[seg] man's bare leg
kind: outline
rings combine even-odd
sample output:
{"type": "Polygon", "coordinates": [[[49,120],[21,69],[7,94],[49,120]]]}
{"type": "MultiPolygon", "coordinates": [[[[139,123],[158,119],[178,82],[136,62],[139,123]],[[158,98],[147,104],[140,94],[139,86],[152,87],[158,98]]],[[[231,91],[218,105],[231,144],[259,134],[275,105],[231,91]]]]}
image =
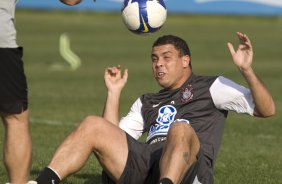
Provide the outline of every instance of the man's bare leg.
{"type": "Polygon", "coordinates": [[[27,183],[29,177],[31,165],[32,151],[32,145],[29,127],[28,118],[28,109],[20,114],[8,115],[2,115],[2,119],[5,127],[4,152],[4,163],[6,168],[8,172],[9,181],[14,184],[22,184],[27,183]]]}
{"type": "Polygon", "coordinates": [[[175,184],[177,184],[181,182],[185,174],[193,163],[196,161],[196,156],[200,148],[200,144],[197,136],[193,128],[189,124],[182,122],[178,122],[173,124],[170,128],[165,146],[163,152],[160,162],[160,179],[168,178],[175,184]]]}
{"type": "MultiPolygon", "coordinates": [[[[90,155],[94,152],[102,166],[110,175],[114,181],[117,181],[120,177],[124,169],[126,163],[128,152],[128,148],[126,138],[126,134],[118,127],[114,125],[102,118],[94,116],[89,116],[83,120],[76,130],[73,131],[64,141],[59,147],[53,156],[52,160],[48,166],[50,168],[58,174],[61,180],[73,173],[76,172],[82,168],[88,159],[90,155]]],[[[42,172],[37,180],[39,184],[43,184],[43,175],[42,172]]]]}

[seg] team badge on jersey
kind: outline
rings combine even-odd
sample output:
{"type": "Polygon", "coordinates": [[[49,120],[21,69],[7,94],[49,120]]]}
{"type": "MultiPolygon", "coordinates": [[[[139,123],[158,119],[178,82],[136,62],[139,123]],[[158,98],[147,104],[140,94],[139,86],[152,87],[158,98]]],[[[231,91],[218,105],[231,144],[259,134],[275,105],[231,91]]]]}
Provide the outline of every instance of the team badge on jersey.
{"type": "Polygon", "coordinates": [[[149,131],[147,141],[156,136],[166,136],[170,126],[174,121],[175,116],[177,113],[177,111],[175,107],[171,105],[165,105],[160,108],[158,112],[158,116],[156,120],[157,124],[151,126],[149,131]]]}
{"type": "Polygon", "coordinates": [[[182,95],[181,100],[184,104],[185,103],[193,99],[193,95],[192,90],[193,90],[192,85],[188,85],[188,87],[182,89],[182,95]]]}
{"type": "Polygon", "coordinates": [[[175,107],[174,107],[170,105],[166,105],[166,106],[161,107],[159,110],[158,116],[156,120],[159,124],[170,124],[174,121],[174,117],[175,117],[177,111],[176,111],[175,107]]]}

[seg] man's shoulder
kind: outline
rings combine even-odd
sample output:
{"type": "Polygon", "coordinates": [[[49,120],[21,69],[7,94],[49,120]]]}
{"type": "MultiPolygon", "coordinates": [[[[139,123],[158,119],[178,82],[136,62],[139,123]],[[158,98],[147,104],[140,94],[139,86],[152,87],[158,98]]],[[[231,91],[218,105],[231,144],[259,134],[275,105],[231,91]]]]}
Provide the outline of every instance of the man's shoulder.
{"type": "Polygon", "coordinates": [[[141,101],[141,103],[145,105],[146,104],[150,106],[153,104],[157,104],[161,102],[163,103],[173,97],[174,91],[166,90],[162,89],[164,90],[161,90],[157,92],[146,93],[139,97],[141,101]]]}
{"type": "Polygon", "coordinates": [[[216,75],[195,75],[194,73],[194,79],[197,80],[214,80],[220,76],[216,75]]]}
{"type": "Polygon", "coordinates": [[[160,92],[154,92],[156,93],[149,92],[151,93],[145,93],[141,96],[139,97],[141,101],[144,101],[145,99],[145,101],[149,99],[153,99],[160,95],[160,92]]]}
{"type": "Polygon", "coordinates": [[[221,76],[216,76],[200,75],[194,75],[192,82],[192,83],[197,84],[210,85],[208,86],[212,85],[215,80],[221,76]]]}

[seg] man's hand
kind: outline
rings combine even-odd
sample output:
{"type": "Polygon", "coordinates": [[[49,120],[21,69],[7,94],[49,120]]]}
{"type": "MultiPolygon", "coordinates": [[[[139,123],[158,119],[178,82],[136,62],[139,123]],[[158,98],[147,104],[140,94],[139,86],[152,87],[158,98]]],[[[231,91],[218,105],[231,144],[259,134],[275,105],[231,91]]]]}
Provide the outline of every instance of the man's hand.
{"type": "Polygon", "coordinates": [[[251,42],[249,38],[244,34],[240,32],[237,32],[237,35],[239,39],[239,45],[237,51],[236,51],[231,43],[227,43],[227,45],[232,56],[234,64],[238,67],[240,71],[244,72],[249,70],[250,68],[251,70],[251,66],[253,58],[253,51],[251,42]]]}
{"type": "Polygon", "coordinates": [[[127,82],[128,74],[128,70],[126,69],[125,68],[124,73],[122,77],[121,70],[121,66],[119,65],[116,67],[109,67],[105,70],[104,77],[105,84],[108,90],[108,92],[121,92],[121,91],[127,82]]]}

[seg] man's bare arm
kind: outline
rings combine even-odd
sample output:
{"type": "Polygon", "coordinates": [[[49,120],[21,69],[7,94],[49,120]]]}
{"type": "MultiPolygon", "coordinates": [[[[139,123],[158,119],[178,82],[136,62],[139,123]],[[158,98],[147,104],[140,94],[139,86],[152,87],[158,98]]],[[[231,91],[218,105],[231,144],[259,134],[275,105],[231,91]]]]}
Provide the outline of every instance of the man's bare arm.
{"type": "Polygon", "coordinates": [[[254,100],[255,106],[254,115],[257,116],[262,117],[266,117],[274,115],[276,110],[274,101],[273,100],[272,96],[269,91],[266,87],[260,80],[255,73],[252,67],[253,57],[253,50],[251,42],[249,38],[245,34],[238,32],[237,31],[237,35],[239,39],[240,43],[237,50],[236,51],[231,43],[228,43],[227,45],[232,56],[234,64],[236,65],[245,79],[248,84],[252,94],[254,100]]]}

